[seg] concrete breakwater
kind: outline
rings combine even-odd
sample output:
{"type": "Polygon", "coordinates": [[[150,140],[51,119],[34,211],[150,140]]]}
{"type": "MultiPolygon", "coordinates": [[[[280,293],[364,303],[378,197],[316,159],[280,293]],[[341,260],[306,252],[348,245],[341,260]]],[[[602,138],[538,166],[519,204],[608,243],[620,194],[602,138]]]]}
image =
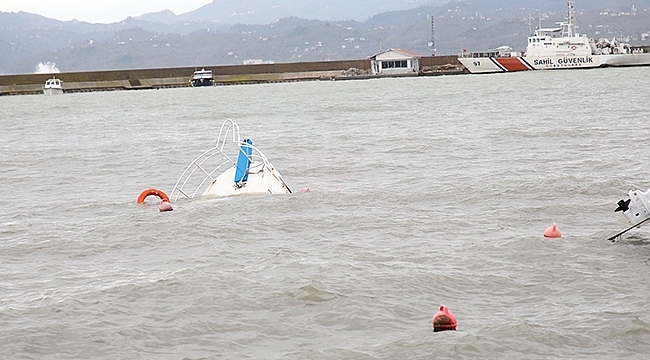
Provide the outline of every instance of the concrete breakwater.
{"type": "Polygon", "coordinates": [[[227,65],[191,67],[121,70],[76,72],[49,74],[24,74],[0,76],[0,95],[41,94],[43,85],[48,78],[56,77],[62,80],[65,92],[71,93],[76,92],[151,89],[183,87],[190,86],[189,81],[196,69],[204,68],[212,70],[216,85],[227,85],[320,80],[341,80],[396,76],[427,76],[464,73],[464,69],[458,62],[456,56],[433,56],[420,58],[420,70],[412,73],[387,75],[371,74],[371,59],[314,62],[238,65],[227,65]]]}

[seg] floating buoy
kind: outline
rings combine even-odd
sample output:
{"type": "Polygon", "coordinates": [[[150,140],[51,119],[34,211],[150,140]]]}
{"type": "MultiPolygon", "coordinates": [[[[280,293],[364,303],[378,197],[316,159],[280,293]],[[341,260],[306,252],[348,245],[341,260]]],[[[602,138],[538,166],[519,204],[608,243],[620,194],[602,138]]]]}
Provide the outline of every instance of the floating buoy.
{"type": "Polygon", "coordinates": [[[561,231],[557,228],[556,223],[553,223],[553,225],[545,230],[543,236],[549,238],[558,238],[562,237],[561,231]]]}
{"type": "Polygon", "coordinates": [[[173,211],[173,208],[170,202],[168,201],[163,200],[159,206],[159,210],[160,212],[173,211]]]}
{"type": "Polygon", "coordinates": [[[169,202],[169,197],[161,190],[153,188],[152,188],[145,190],[138,196],[137,201],[138,204],[142,204],[147,197],[150,196],[156,196],[160,198],[163,202],[169,202]]]}
{"type": "Polygon", "coordinates": [[[451,330],[455,331],[457,326],[457,321],[454,315],[448,308],[446,305],[440,305],[439,311],[434,315],[432,322],[433,328],[433,332],[437,332],[442,331],[451,330]]]}

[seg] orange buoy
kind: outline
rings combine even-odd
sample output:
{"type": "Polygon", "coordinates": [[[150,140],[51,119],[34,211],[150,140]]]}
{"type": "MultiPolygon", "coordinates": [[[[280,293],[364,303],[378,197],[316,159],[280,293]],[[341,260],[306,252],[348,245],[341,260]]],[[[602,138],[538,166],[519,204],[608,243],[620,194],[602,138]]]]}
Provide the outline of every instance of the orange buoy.
{"type": "Polygon", "coordinates": [[[169,202],[169,199],[167,195],[161,190],[153,188],[149,188],[151,189],[144,190],[138,197],[137,202],[138,204],[142,204],[147,197],[150,196],[156,196],[160,198],[163,202],[169,202]]]}
{"type": "Polygon", "coordinates": [[[448,308],[446,305],[440,305],[439,310],[434,316],[432,322],[433,328],[433,332],[445,331],[446,330],[451,330],[455,331],[457,326],[457,321],[454,315],[448,308]]]}
{"type": "Polygon", "coordinates": [[[553,223],[553,225],[545,230],[543,236],[549,238],[558,238],[562,237],[561,231],[557,228],[556,223],[553,223]]]}

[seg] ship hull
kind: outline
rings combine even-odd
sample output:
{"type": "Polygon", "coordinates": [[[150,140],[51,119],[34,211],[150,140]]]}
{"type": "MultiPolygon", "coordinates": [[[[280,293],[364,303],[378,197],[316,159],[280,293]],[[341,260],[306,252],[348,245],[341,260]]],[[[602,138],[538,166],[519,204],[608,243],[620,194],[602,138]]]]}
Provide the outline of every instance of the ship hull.
{"type": "Polygon", "coordinates": [[[536,57],[532,56],[520,57],[460,57],[459,60],[464,67],[471,73],[492,73],[537,70],[578,69],[596,68],[603,67],[650,66],[650,53],[631,54],[592,55],[582,56],[542,56],[536,57]]]}
{"type": "Polygon", "coordinates": [[[194,87],[210,86],[214,86],[215,84],[214,79],[192,79],[190,82],[191,86],[194,87]]]}
{"type": "Polygon", "coordinates": [[[54,95],[63,94],[64,92],[65,91],[61,88],[45,88],[44,87],[43,92],[45,95],[54,95]]]}

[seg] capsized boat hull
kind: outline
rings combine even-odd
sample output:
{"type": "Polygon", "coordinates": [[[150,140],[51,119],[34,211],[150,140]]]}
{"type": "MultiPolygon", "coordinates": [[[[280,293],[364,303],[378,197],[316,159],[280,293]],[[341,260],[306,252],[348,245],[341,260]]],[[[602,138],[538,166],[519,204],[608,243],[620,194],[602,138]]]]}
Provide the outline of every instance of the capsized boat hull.
{"type": "Polygon", "coordinates": [[[213,181],[204,192],[202,196],[230,196],[246,194],[285,194],[289,192],[287,186],[280,180],[282,175],[274,168],[266,168],[262,162],[252,162],[249,171],[247,181],[240,183],[232,182],[236,172],[236,165],[226,170],[213,181]],[[258,173],[255,169],[259,169],[258,173]]]}
{"type": "Polygon", "coordinates": [[[621,212],[623,216],[619,216],[619,220],[627,224],[633,225],[638,224],[649,218],[650,218],[650,200],[648,196],[649,190],[645,192],[638,190],[630,190],[628,193],[629,199],[623,199],[618,202],[618,206],[615,210],[615,212],[621,212]]]}

